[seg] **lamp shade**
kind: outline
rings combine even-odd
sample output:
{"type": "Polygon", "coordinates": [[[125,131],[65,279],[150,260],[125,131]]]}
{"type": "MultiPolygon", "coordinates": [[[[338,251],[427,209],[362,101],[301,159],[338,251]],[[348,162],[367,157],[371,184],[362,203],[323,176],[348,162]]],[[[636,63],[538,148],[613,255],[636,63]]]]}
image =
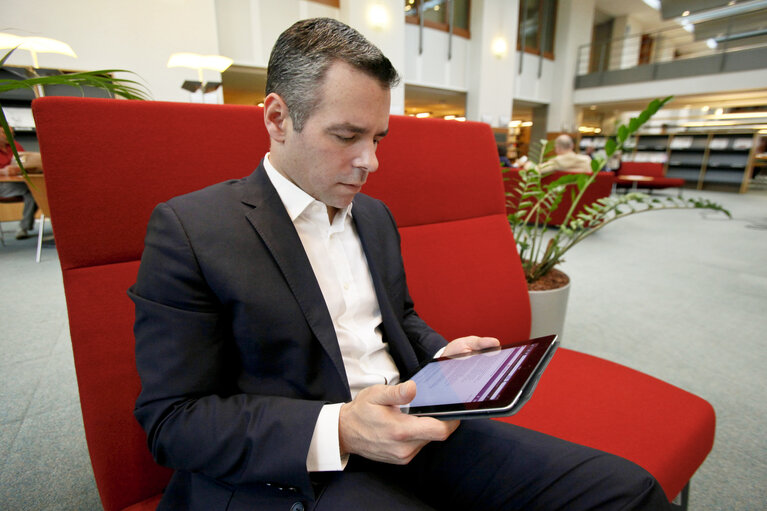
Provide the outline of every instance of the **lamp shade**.
{"type": "Polygon", "coordinates": [[[0,49],[8,49],[17,47],[24,50],[37,53],[55,53],[77,58],[77,56],[69,45],[61,41],[44,37],[24,37],[6,33],[0,33],[0,49]]]}
{"type": "Polygon", "coordinates": [[[195,69],[208,69],[223,72],[233,63],[232,59],[224,56],[216,55],[202,55],[194,53],[173,53],[170,57],[166,67],[183,67],[195,69]]]}

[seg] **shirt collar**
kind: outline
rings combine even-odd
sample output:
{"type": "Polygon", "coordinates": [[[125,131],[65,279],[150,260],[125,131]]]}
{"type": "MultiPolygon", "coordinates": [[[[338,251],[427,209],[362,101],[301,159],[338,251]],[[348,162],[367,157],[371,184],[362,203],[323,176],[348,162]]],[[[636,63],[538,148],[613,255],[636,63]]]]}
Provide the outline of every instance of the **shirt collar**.
{"type": "MultiPolygon", "coordinates": [[[[274,167],[269,158],[269,152],[264,157],[263,163],[266,173],[281,199],[290,217],[293,222],[312,204],[318,201],[288,179],[274,167]]],[[[345,222],[347,216],[351,216],[352,203],[348,206],[337,213],[334,219],[334,224],[338,221],[345,222]]]]}

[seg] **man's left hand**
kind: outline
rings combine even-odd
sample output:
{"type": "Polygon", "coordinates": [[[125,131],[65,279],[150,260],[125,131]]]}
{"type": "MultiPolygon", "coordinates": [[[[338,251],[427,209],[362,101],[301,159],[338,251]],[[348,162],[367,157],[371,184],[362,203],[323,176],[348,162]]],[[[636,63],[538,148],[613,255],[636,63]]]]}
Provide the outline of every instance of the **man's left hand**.
{"type": "Polygon", "coordinates": [[[447,356],[470,352],[499,346],[500,342],[497,338],[489,337],[468,336],[466,337],[458,338],[449,343],[442,354],[442,356],[447,356]]]}

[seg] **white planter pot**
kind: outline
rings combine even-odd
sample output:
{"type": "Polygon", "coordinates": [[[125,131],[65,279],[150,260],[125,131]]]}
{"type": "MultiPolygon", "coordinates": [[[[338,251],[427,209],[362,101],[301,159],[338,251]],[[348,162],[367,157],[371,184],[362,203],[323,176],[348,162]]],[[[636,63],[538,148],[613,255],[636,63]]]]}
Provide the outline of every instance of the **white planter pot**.
{"type": "Polygon", "coordinates": [[[537,291],[529,291],[529,295],[531,308],[531,332],[530,337],[533,338],[553,334],[558,334],[561,343],[567,306],[568,294],[569,296],[570,282],[563,287],[551,290],[537,291]]]}

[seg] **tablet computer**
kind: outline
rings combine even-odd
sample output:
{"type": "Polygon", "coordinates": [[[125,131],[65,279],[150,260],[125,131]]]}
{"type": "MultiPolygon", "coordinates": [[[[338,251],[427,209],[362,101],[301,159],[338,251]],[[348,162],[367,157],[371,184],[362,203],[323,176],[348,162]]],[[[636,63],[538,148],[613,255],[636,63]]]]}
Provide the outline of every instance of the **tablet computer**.
{"type": "Polygon", "coordinates": [[[421,416],[431,416],[442,420],[482,418],[514,415],[529,400],[542,373],[558,346],[557,335],[551,335],[521,342],[464,354],[433,359],[422,366],[411,379],[416,382],[417,392],[413,402],[400,408],[405,413],[421,416]]]}

